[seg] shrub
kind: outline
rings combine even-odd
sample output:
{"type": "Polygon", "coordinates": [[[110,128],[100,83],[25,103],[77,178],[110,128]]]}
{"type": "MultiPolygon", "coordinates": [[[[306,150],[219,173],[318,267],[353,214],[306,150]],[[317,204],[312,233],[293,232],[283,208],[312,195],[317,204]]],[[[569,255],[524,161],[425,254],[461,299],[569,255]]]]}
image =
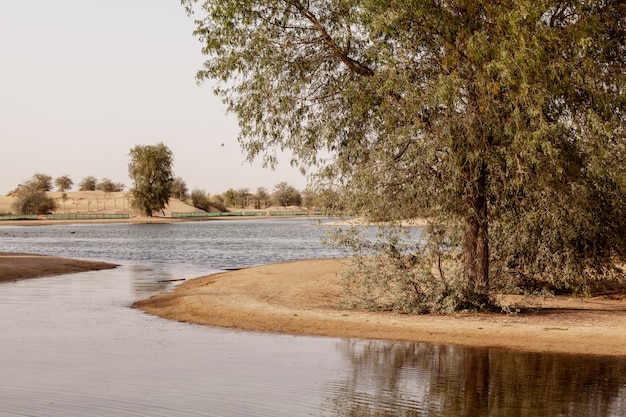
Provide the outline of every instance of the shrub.
{"type": "Polygon", "coordinates": [[[33,182],[29,182],[19,187],[16,191],[17,200],[14,204],[14,208],[18,214],[46,214],[56,210],[56,204],[54,200],[47,196],[46,192],[39,188],[39,185],[33,182]]]}
{"type": "Polygon", "coordinates": [[[202,190],[198,189],[194,189],[191,194],[191,201],[193,206],[197,208],[201,209],[205,211],[210,211],[210,201],[206,193],[202,190]]]}
{"type": "Polygon", "coordinates": [[[353,255],[352,263],[342,277],[342,284],[348,297],[345,307],[373,310],[384,310],[414,314],[437,313],[450,313],[462,310],[479,310],[490,308],[492,303],[483,292],[473,288],[472,284],[463,278],[462,252],[453,246],[449,240],[440,239],[436,245],[421,246],[405,238],[406,231],[399,228],[385,227],[380,229],[376,237],[355,228],[337,231],[329,238],[336,245],[349,249],[353,255]]]}

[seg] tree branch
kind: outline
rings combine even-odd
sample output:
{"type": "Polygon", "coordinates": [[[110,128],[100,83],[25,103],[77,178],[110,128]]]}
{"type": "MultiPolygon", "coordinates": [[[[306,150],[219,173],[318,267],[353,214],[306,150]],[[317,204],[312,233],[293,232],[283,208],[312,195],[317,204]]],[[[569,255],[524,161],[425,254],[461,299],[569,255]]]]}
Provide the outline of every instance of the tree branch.
{"type": "Polygon", "coordinates": [[[314,14],[298,0],[291,0],[290,2],[306,19],[310,21],[313,25],[320,33],[323,41],[332,51],[337,57],[341,59],[348,68],[354,72],[360,75],[370,76],[374,75],[374,71],[362,63],[348,56],[350,43],[348,43],[347,48],[344,50],[336,43],[327,31],[324,26],[314,14]]]}

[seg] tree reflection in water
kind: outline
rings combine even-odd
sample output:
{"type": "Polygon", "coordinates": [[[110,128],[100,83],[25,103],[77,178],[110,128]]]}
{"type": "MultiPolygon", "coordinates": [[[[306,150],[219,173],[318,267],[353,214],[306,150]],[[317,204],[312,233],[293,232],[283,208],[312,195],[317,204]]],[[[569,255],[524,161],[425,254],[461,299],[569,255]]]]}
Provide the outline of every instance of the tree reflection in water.
{"type": "Polygon", "coordinates": [[[410,417],[425,416],[620,416],[626,415],[626,358],[529,353],[496,349],[481,349],[413,343],[349,340],[340,341],[339,350],[344,354],[351,371],[348,378],[332,389],[337,395],[328,402],[331,415],[344,416],[410,417]]]}

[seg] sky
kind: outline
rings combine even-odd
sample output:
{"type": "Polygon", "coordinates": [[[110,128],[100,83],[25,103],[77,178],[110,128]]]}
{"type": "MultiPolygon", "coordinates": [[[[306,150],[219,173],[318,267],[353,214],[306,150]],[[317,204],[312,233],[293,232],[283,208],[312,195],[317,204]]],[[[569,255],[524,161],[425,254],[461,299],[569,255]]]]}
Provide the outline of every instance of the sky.
{"type": "Polygon", "coordinates": [[[306,187],[306,178],[289,165],[289,154],[282,154],[276,171],[263,168],[260,160],[249,164],[237,141],[239,129],[236,118],[214,94],[211,82],[196,85],[195,74],[206,58],[201,53],[201,44],[192,34],[194,26],[178,0],[0,0],[0,194],[6,194],[38,172],[55,178],[68,174],[76,186],[85,177],[106,178],[132,186],[128,174],[129,150],[137,145],[152,145],[162,142],[174,153],[174,174],[185,181],[190,191],[196,188],[212,194],[222,193],[230,188],[249,188],[253,193],[259,186],[270,190],[283,180],[301,191],[306,187]]]}

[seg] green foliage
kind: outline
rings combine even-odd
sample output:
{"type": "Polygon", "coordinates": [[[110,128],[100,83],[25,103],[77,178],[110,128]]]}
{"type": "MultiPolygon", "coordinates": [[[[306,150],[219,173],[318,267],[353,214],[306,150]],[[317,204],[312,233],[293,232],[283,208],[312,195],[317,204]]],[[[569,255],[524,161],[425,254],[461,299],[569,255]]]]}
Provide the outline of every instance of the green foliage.
{"type": "Polygon", "coordinates": [[[42,183],[37,178],[33,177],[33,180],[19,186],[15,192],[16,197],[17,197],[13,207],[18,214],[48,214],[56,209],[56,204],[54,200],[46,195],[46,191],[42,189],[42,183]]]}
{"type": "Polygon", "coordinates": [[[97,180],[98,179],[93,176],[88,176],[83,178],[79,184],[79,191],[94,191],[96,190],[96,186],[98,182],[97,180]]]}
{"type": "Polygon", "coordinates": [[[303,206],[309,209],[315,206],[316,206],[316,196],[312,189],[310,188],[305,188],[301,193],[301,197],[302,201],[301,202],[302,206],[303,206]]]}
{"type": "Polygon", "coordinates": [[[342,284],[347,293],[346,307],[356,307],[374,310],[387,310],[412,314],[435,313],[450,313],[462,310],[480,310],[492,307],[493,302],[469,281],[463,279],[463,267],[460,246],[444,238],[440,230],[431,225],[423,232],[430,234],[431,239],[423,239],[426,243],[422,245],[408,239],[407,229],[390,226],[353,227],[342,230],[336,230],[330,238],[333,243],[350,250],[352,255],[350,266],[342,276],[342,284]]]}
{"type": "Polygon", "coordinates": [[[221,195],[213,195],[209,197],[209,201],[210,205],[211,206],[222,212],[227,212],[228,210],[221,195]]]}
{"type": "Polygon", "coordinates": [[[191,194],[191,201],[193,206],[197,208],[201,209],[205,211],[210,211],[211,203],[209,197],[204,190],[194,189],[191,194]]]}
{"type": "Polygon", "coordinates": [[[252,194],[248,188],[241,188],[236,190],[231,188],[224,192],[222,196],[225,205],[229,207],[240,208],[247,208],[252,198],[252,194]]]}
{"type": "Polygon", "coordinates": [[[247,188],[240,188],[236,190],[236,196],[237,206],[240,208],[245,208],[249,206],[249,203],[252,196],[249,189],[247,188]]]}
{"type": "Polygon", "coordinates": [[[515,217],[495,224],[492,230],[493,263],[492,267],[497,280],[493,283],[501,288],[512,286],[529,290],[542,289],[588,293],[622,277],[624,272],[616,267],[616,260],[623,259],[624,253],[619,251],[626,247],[626,228],[621,218],[626,215],[626,201],[624,192],[617,189],[614,183],[595,184],[584,187],[572,185],[557,191],[546,190],[526,197],[520,204],[527,206],[515,217]],[[505,228],[512,224],[517,224],[513,232],[505,228]]]}
{"type": "Polygon", "coordinates": [[[225,205],[229,207],[237,207],[238,203],[238,196],[237,192],[233,188],[229,188],[227,191],[222,194],[222,197],[225,205]]]}
{"type": "Polygon", "coordinates": [[[52,187],[52,177],[46,174],[36,173],[32,178],[29,183],[36,189],[43,191],[51,191],[52,187]]]}
{"type": "Polygon", "coordinates": [[[123,191],[125,187],[124,184],[120,183],[116,183],[111,180],[107,178],[103,178],[102,180],[95,185],[95,190],[99,191],[110,192],[118,192],[123,191]]]}
{"type": "Polygon", "coordinates": [[[256,192],[252,197],[253,203],[254,205],[254,209],[263,209],[269,207],[271,203],[271,197],[267,191],[264,187],[259,187],[256,192]]]}
{"type": "MultiPolygon", "coordinates": [[[[274,166],[276,149],[293,151],[295,165],[317,169],[318,180],[338,198],[332,203],[372,220],[398,220],[418,217],[431,219],[447,236],[461,236],[462,280],[483,295],[506,280],[547,282],[560,287],[584,288],[590,280],[615,276],[615,265],[625,261],[626,101],[626,4],[617,0],[595,2],[543,0],[409,2],[402,0],[307,1],[293,0],[204,0],[196,31],[208,58],[197,79],[213,79],[221,82],[215,91],[238,117],[241,128],[240,141],[249,158],[262,156],[266,165],[274,166]]],[[[191,9],[198,0],[182,0],[191,9]]]]}
{"type": "Polygon", "coordinates": [[[129,175],[135,185],[131,188],[132,201],[132,205],[143,213],[146,217],[151,217],[155,211],[163,210],[167,204],[172,193],[173,173],[172,169],[173,159],[173,155],[169,148],[162,143],[155,145],[138,145],[131,149],[130,154],[131,159],[129,163],[129,175]]]}
{"type": "Polygon", "coordinates": [[[71,189],[73,185],[73,182],[69,176],[68,177],[67,175],[56,178],[54,182],[59,192],[64,192],[71,189]]]}
{"type": "Polygon", "coordinates": [[[173,181],[172,186],[172,197],[176,198],[182,201],[184,201],[190,197],[187,186],[184,180],[180,177],[176,177],[173,181]]]}
{"type": "Polygon", "coordinates": [[[301,206],[302,198],[300,192],[292,186],[285,182],[282,182],[275,185],[271,198],[274,205],[279,206],[301,206]]]}

